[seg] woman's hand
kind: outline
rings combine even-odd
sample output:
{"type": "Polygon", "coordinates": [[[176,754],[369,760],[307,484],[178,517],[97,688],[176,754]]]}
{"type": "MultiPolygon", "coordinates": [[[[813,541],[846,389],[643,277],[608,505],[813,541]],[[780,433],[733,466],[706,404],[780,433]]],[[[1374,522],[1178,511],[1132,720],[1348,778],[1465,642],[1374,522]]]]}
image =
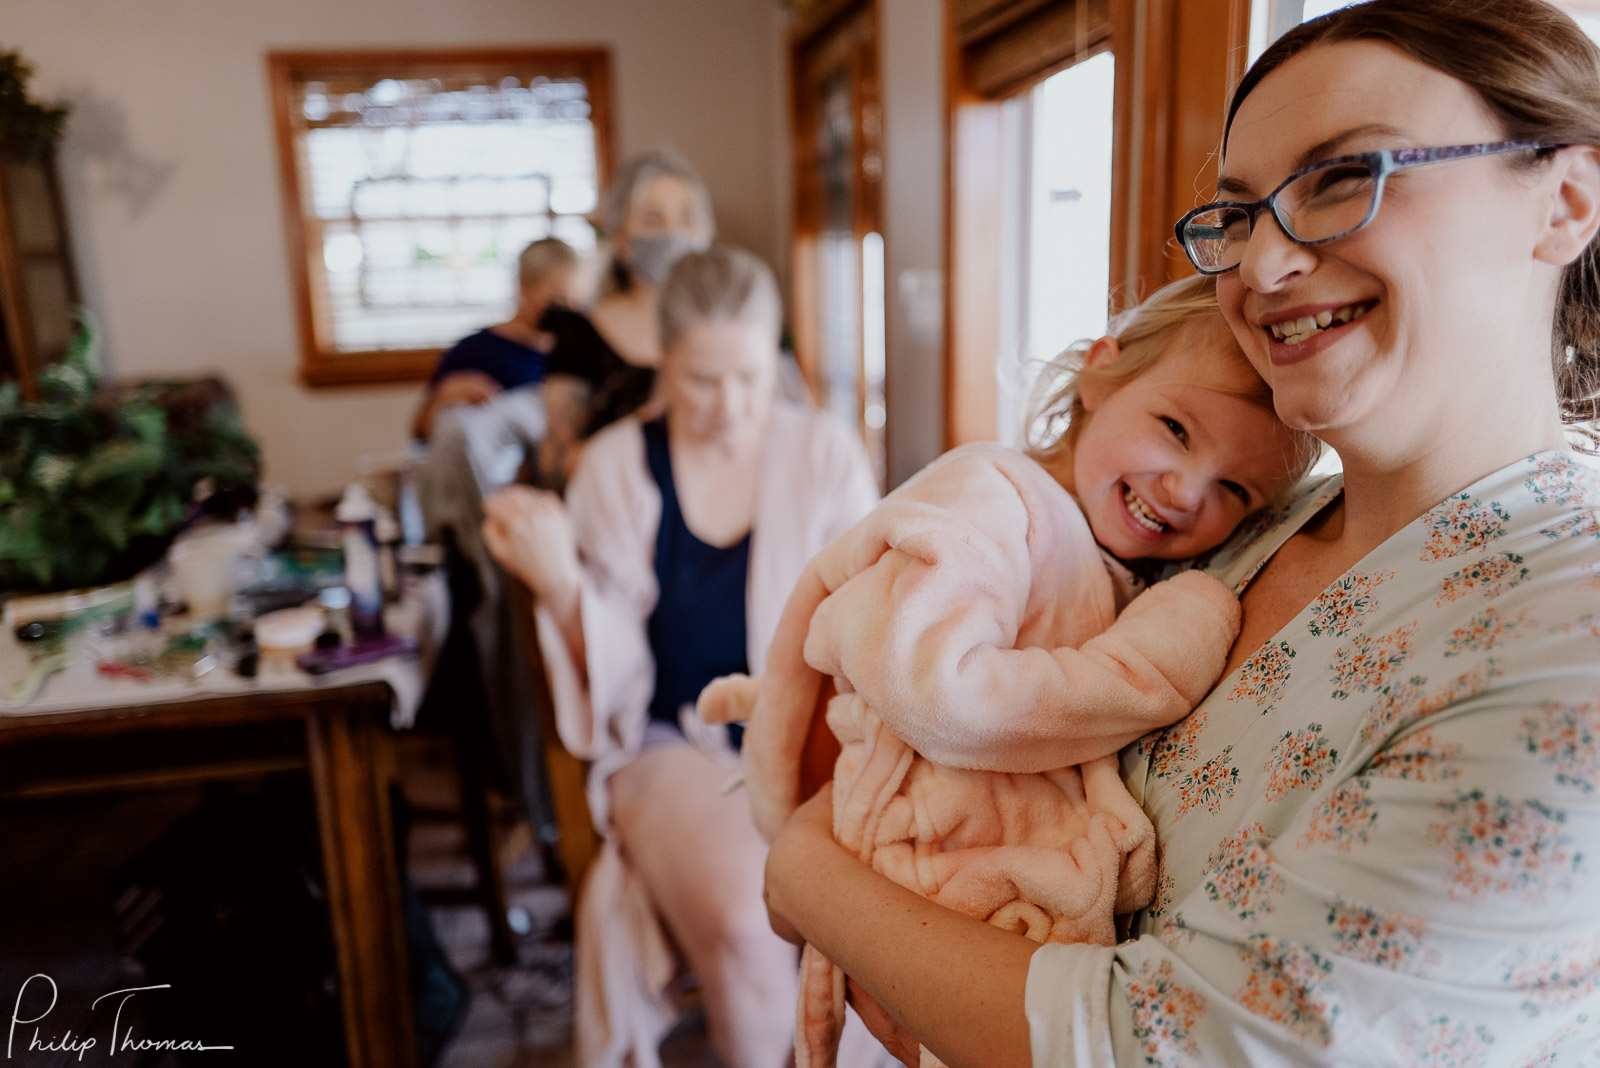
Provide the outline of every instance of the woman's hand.
{"type": "Polygon", "coordinates": [[[562,622],[576,614],[581,590],[581,567],[577,553],[575,536],[565,506],[555,494],[525,486],[508,486],[485,500],[484,540],[490,552],[500,564],[530,587],[534,594],[562,622]]]}

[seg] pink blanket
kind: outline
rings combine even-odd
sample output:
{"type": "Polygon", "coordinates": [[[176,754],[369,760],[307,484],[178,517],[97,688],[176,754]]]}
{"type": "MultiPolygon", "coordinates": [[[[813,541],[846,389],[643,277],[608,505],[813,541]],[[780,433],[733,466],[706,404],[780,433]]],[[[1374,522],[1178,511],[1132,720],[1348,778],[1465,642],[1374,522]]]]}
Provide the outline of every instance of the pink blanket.
{"type": "MultiPolygon", "coordinates": [[[[1124,745],[1187,714],[1216,682],[1239,624],[1237,600],[1215,579],[1190,571],[1126,601],[1125,573],[1099,550],[1077,505],[1044,469],[1016,451],[983,443],[954,450],[905,484],[853,529],[813,559],[784,609],[760,685],[738,677],[713,684],[701,698],[702,715],[714,720],[749,718],[743,760],[754,817],[770,839],[801,799],[801,750],[830,676],[838,692],[826,704],[827,724],[842,745],[833,783],[835,837],[875,869],[930,899],[1041,941],[1114,942],[1113,915],[1148,903],[1155,881],[1154,829],[1119,779],[1114,753],[1124,745]]],[[[797,1042],[798,1068],[831,1066],[843,1017],[843,976],[809,946],[803,959],[797,1042]]]]}

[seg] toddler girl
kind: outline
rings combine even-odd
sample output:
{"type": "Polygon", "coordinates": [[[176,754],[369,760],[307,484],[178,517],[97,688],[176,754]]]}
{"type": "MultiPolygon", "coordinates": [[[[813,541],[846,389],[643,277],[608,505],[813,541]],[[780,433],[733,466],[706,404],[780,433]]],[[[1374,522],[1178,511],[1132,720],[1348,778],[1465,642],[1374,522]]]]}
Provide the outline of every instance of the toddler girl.
{"type": "MultiPolygon", "coordinates": [[[[749,718],[743,756],[755,822],[769,841],[805,794],[806,770],[832,758],[823,735],[811,733],[819,707],[841,748],[832,764],[835,837],[881,872],[934,900],[1042,941],[1114,942],[1113,915],[1148,904],[1156,879],[1153,829],[1119,778],[1115,754],[1123,746],[1186,715],[1217,682],[1240,621],[1235,594],[1200,570],[1185,571],[1144,591],[1138,574],[1209,551],[1304,472],[1315,449],[1276,419],[1267,387],[1243,357],[1216,306],[1213,280],[1197,277],[1173,283],[1113,321],[1111,335],[1069,353],[1056,367],[1056,388],[1032,422],[1035,443],[1024,453],[987,443],[962,446],[929,465],[809,564],[780,621],[762,679],[719,679],[700,699],[707,719],[749,718]]],[[[798,1068],[831,1064],[843,1013],[843,976],[809,946],[804,958],[797,1044],[798,1068]]]]}

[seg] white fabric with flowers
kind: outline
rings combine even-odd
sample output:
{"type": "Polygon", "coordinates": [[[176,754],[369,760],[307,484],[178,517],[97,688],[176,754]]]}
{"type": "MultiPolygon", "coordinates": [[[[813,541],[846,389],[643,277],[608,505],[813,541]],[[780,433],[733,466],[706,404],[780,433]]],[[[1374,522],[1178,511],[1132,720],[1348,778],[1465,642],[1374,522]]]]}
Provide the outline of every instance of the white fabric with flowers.
{"type": "MultiPolygon", "coordinates": [[[[1036,1065],[1318,1065],[1549,1066],[1587,1063],[1600,1043],[1600,461],[1551,451],[1514,463],[1433,507],[1344,574],[1214,690],[1190,717],[1124,751],[1124,775],[1155,823],[1162,848],[1157,900],[1136,922],[1137,937],[1117,947],[1045,946],[1032,957],[1026,999],[1036,1065]]],[[[1208,566],[1240,587],[1272,551],[1338,494],[1338,478],[1308,485],[1208,566]]]]}

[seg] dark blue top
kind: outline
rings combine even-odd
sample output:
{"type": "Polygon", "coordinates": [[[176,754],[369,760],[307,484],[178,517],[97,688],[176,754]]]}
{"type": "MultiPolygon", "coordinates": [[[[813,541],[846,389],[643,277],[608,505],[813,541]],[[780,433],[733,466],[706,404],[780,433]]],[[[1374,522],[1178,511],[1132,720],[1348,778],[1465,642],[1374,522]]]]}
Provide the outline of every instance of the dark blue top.
{"type": "MultiPolygon", "coordinates": [[[[650,708],[650,718],[677,726],[680,706],[694,703],[700,691],[714,678],[733,672],[747,672],[746,597],[750,533],[732,546],[721,548],[702,542],[686,526],[675,490],[664,418],[643,426],[647,466],[661,493],[662,511],[655,545],[655,572],[659,588],[658,602],[648,621],[647,631],[656,666],[656,685],[650,708]]],[[[730,726],[730,739],[737,748],[742,740],[742,726],[730,726]]]]}
{"type": "Polygon", "coordinates": [[[441,357],[430,380],[430,386],[435,385],[445,376],[455,372],[471,370],[484,372],[506,390],[541,383],[545,376],[547,354],[504,337],[485,328],[461,340],[441,357]]]}

